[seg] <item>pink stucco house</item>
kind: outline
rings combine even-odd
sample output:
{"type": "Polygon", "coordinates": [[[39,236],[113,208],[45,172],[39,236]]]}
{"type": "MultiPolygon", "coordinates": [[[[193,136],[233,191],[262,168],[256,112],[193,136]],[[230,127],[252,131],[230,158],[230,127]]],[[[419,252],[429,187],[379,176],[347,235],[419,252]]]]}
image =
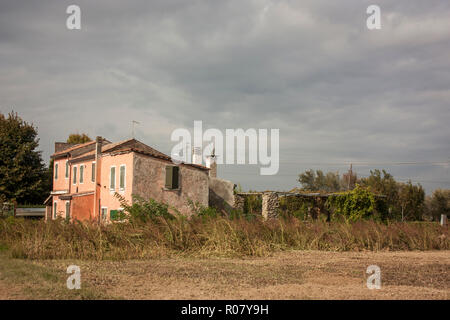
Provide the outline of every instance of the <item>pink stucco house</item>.
{"type": "Polygon", "coordinates": [[[46,201],[47,209],[46,219],[54,219],[61,217],[72,220],[90,220],[100,222],[108,222],[115,219],[118,213],[122,209],[118,199],[114,195],[118,193],[131,203],[133,194],[139,195],[147,199],[151,198],[168,204],[184,214],[190,214],[188,199],[208,207],[209,189],[209,173],[210,169],[202,165],[192,164],[182,164],[176,165],[172,162],[170,157],[134,139],[113,143],[98,136],[96,141],[75,145],[71,145],[64,143],[55,143],[55,153],[51,156],[54,161],[53,189],[50,196],[46,201]]]}

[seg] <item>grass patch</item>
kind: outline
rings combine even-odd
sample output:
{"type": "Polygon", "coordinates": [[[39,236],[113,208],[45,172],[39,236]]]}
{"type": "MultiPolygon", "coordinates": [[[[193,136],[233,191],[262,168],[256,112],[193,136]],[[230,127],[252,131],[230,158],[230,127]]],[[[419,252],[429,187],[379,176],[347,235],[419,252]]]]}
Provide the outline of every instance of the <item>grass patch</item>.
{"type": "Polygon", "coordinates": [[[114,223],[106,226],[87,223],[67,223],[61,220],[47,222],[18,219],[8,219],[0,220],[0,236],[3,248],[12,258],[27,259],[54,259],[113,260],[142,259],[177,255],[199,257],[228,257],[267,256],[277,251],[290,250],[358,251],[365,250],[375,251],[386,250],[445,250],[450,248],[448,230],[436,223],[413,223],[409,222],[381,223],[373,221],[360,221],[353,223],[310,221],[304,221],[294,218],[286,218],[269,221],[258,219],[215,217],[195,217],[188,219],[179,216],[169,220],[162,216],[144,222],[114,223]]]}
{"type": "Polygon", "coordinates": [[[3,252],[0,256],[0,280],[7,283],[19,292],[19,298],[24,299],[100,299],[108,298],[102,292],[94,289],[88,283],[84,283],[82,278],[82,285],[80,290],[69,290],[66,285],[66,281],[69,274],[66,274],[64,268],[56,269],[49,266],[42,265],[37,262],[11,258],[3,252]]]}

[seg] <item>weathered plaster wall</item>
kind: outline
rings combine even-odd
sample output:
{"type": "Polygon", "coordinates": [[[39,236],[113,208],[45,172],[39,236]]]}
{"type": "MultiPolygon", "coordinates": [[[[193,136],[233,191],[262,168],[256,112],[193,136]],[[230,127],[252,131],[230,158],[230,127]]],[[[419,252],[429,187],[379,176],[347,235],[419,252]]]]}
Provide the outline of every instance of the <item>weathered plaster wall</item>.
{"type": "Polygon", "coordinates": [[[131,203],[131,198],[133,183],[133,153],[129,153],[114,155],[103,155],[101,159],[101,177],[100,206],[108,209],[107,221],[110,217],[110,210],[116,210],[121,208],[119,200],[114,196],[115,192],[124,197],[127,201],[131,203]],[[120,190],[119,185],[120,166],[124,164],[126,168],[125,177],[125,186],[124,190],[120,190]],[[115,186],[114,190],[110,190],[110,172],[111,166],[115,166],[115,186]]]}
{"type": "Polygon", "coordinates": [[[92,193],[91,195],[79,196],[74,196],[71,201],[71,205],[70,212],[72,221],[77,220],[82,221],[91,220],[95,219],[93,212],[93,206],[94,196],[92,193]]]}
{"type": "Polygon", "coordinates": [[[65,177],[65,171],[67,158],[62,158],[60,159],[56,159],[54,162],[53,183],[53,191],[58,191],[69,190],[69,179],[65,177]],[[58,164],[58,177],[56,180],[55,177],[56,164],[58,164]]]}
{"type": "Polygon", "coordinates": [[[92,181],[92,167],[93,159],[88,161],[79,162],[75,163],[72,163],[70,167],[71,171],[71,175],[70,184],[71,184],[70,191],[72,193],[81,193],[85,192],[94,191],[95,184],[92,181]],[[73,182],[73,167],[77,167],[77,177],[75,185],[73,182]],[[83,173],[83,183],[80,183],[81,171],[81,166],[84,166],[83,173]]]}
{"type": "Polygon", "coordinates": [[[179,176],[179,188],[176,190],[165,190],[165,173],[167,165],[173,165],[172,162],[158,159],[136,153],[134,153],[134,162],[133,193],[141,196],[147,199],[152,198],[158,201],[166,203],[173,207],[177,208],[182,214],[191,215],[191,210],[188,204],[189,199],[204,206],[208,206],[208,199],[209,195],[208,184],[208,174],[207,170],[200,170],[187,165],[180,165],[179,176]]]}
{"type": "Polygon", "coordinates": [[[66,206],[65,208],[66,202],[66,200],[63,200],[59,199],[59,196],[53,196],[52,203],[52,209],[51,218],[54,219],[55,219],[54,214],[54,206],[56,202],[56,216],[58,217],[65,218],[65,214],[66,206]]]}

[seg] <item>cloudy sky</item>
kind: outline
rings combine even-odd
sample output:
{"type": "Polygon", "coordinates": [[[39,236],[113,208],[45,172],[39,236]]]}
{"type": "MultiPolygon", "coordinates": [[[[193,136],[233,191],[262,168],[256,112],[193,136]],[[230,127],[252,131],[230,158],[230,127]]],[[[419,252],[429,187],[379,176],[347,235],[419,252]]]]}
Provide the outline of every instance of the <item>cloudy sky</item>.
{"type": "Polygon", "coordinates": [[[439,187],[450,188],[450,2],[446,0],[347,1],[253,0],[221,1],[217,0],[45,1],[0,0],[0,113],[14,111],[37,126],[44,158],[49,159],[55,141],[63,141],[73,132],[86,133],[93,137],[100,135],[116,142],[131,137],[131,120],[137,120],[136,138],[166,153],[175,145],[169,138],[175,128],[193,129],[193,120],[202,120],[204,128],[280,128],[280,170],[276,176],[260,176],[258,165],[228,165],[219,167],[219,176],[241,184],[244,189],[290,189],[298,185],[297,174],[309,168],[345,172],[351,162],[360,176],[368,175],[370,169],[385,168],[398,179],[419,182],[430,192],[439,187]],[[68,30],[66,9],[71,3],[81,7],[81,30],[68,30]],[[381,30],[367,30],[367,6],[377,4],[381,9],[381,30]]]}

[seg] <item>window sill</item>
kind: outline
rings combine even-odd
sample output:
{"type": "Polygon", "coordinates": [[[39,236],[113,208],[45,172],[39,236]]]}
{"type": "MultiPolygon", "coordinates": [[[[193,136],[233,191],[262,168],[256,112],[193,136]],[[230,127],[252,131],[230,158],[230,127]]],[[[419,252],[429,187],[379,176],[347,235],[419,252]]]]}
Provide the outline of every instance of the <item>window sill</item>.
{"type": "Polygon", "coordinates": [[[166,188],[164,186],[163,191],[179,191],[182,189],[180,188],[172,189],[166,188]]]}

